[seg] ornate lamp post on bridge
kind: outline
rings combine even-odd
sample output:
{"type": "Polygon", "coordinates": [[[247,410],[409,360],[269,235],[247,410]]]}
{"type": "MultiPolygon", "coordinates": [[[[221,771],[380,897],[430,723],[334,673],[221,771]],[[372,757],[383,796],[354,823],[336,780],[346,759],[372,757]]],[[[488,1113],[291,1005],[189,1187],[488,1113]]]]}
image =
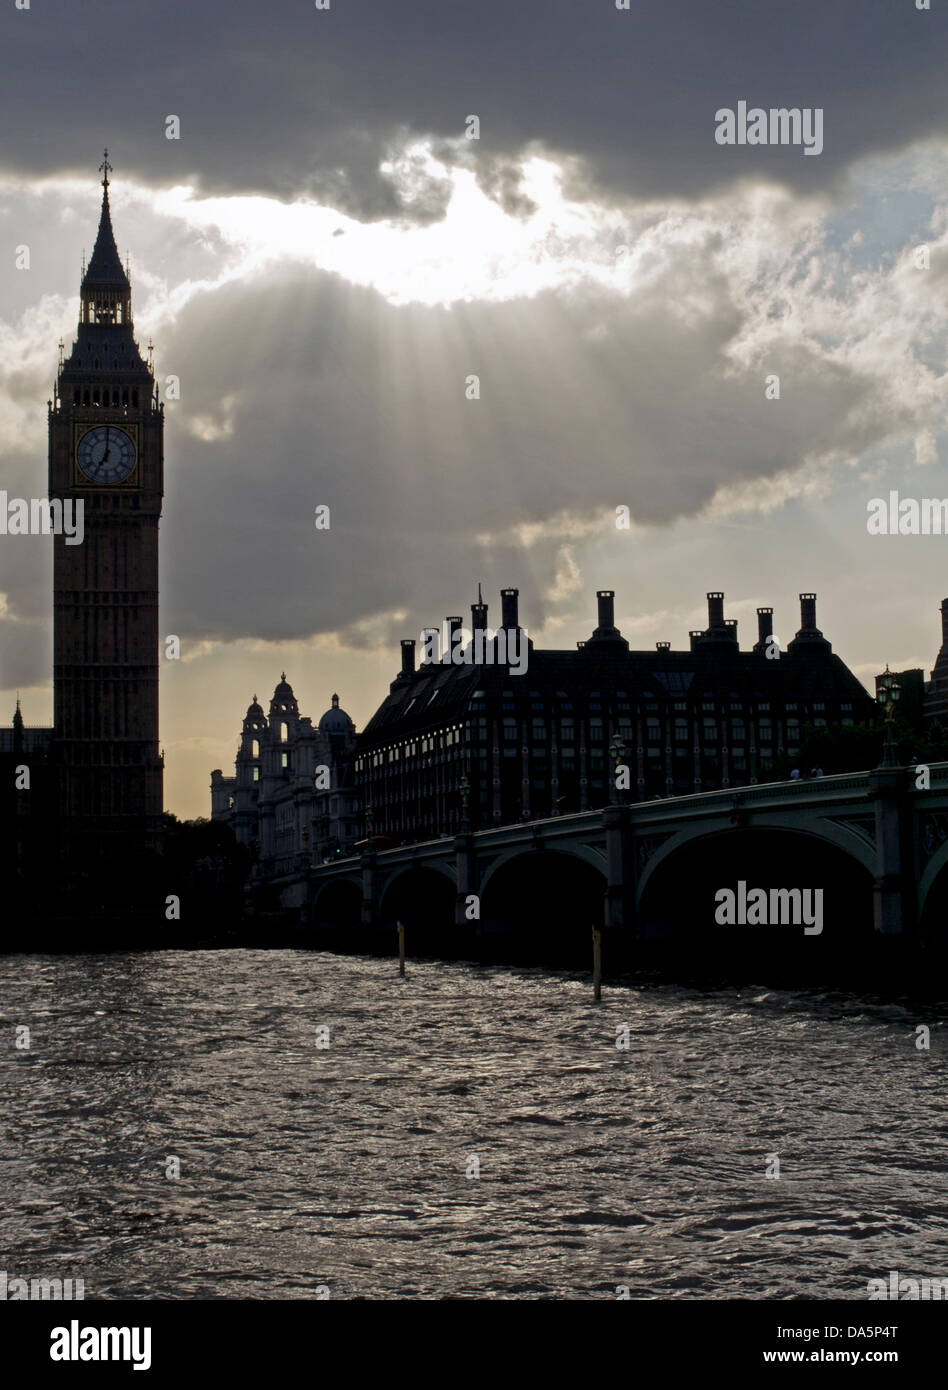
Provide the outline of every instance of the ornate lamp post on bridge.
{"type": "Polygon", "coordinates": [[[897,747],[893,735],[894,717],[895,707],[901,695],[901,688],[894,674],[890,673],[887,663],[885,671],[877,682],[877,701],[885,710],[885,739],[882,766],[888,768],[898,766],[897,755],[897,747]]]}

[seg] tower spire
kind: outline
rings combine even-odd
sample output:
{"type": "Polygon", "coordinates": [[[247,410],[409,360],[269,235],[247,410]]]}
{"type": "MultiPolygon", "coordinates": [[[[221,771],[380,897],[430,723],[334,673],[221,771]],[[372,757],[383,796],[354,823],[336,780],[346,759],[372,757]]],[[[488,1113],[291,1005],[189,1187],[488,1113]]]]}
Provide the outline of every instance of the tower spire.
{"type": "Polygon", "coordinates": [[[99,223],[91,256],[83,255],[78,333],[70,354],[61,351],[56,395],[52,399],[59,400],[64,389],[70,389],[76,404],[120,404],[138,409],[140,396],[157,407],[156,389],[151,369],[143,360],[134,333],[130,277],[120,258],[112,225],[109,194],[113,167],[107,149],[99,168],[101,176],[101,202],[99,223]],[[108,389],[103,378],[104,373],[109,375],[108,389]],[[92,381],[87,377],[90,371],[96,374],[92,381]]]}
{"type": "Polygon", "coordinates": [[[109,198],[110,174],[113,169],[106,149],[104,158],[98,169],[102,174],[102,200],[99,225],[93,252],[83,274],[81,290],[83,299],[102,306],[106,311],[118,309],[118,301],[130,294],[130,282],[118,252],[111,220],[109,198]]]}

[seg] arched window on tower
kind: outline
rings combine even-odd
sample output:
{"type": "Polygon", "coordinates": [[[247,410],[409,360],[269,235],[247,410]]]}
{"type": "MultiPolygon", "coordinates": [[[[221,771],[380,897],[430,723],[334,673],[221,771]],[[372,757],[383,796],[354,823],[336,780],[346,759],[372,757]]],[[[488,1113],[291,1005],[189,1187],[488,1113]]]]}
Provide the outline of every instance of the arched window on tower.
{"type": "Polygon", "coordinates": [[[288,741],[288,724],[284,720],[280,725],[280,740],[283,744],[288,741]]]}
{"type": "Polygon", "coordinates": [[[257,758],[260,756],[259,747],[260,749],[259,741],[253,738],[251,750],[253,758],[257,758]]]}

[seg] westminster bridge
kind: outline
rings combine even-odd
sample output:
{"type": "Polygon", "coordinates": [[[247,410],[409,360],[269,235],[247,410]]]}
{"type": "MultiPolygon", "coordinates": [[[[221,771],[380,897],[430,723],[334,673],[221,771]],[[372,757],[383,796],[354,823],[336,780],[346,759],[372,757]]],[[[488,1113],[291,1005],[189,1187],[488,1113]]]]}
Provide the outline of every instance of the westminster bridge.
{"type": "MultiPolygon", "coordinates": [[[[320,866],[297,863],[269,882],[308,931],[353,941],[405,924],[410,938],[435,954],[463,953],[475,939],[519,938],[527,944],[523,958],[545,942],[573,940],[577,957],[587,951],[590,926],[602,928],[606,939],[634,944],[720,948],[723,938],[714,913],[718,889],[821,890],[820,950],[840,950],[848,960],[884,937],[944,952],[948,905],[948,763],[724,789],[509,825],[388,849],[369,848],[359,855],[320,866]]],[[[782,936],[816,950],[814,933],[785,932],[782,936]]],[[[730,937],[749,938],[735,927],[730,937]]]]}

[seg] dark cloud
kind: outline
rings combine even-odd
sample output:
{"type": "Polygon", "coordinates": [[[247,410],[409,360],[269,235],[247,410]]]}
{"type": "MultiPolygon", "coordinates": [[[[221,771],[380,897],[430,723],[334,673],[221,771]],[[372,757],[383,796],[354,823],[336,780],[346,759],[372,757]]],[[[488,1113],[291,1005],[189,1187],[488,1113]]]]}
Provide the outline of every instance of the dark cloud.
{"type": "Polygon", "coordinates": [[[763,4],[758,0],[633,0],[630,12],[617,11],[611,0],[479,0],[473,4],[446,4],[444,0],[334,0],[327,12],[304,0],[200,2],[158,8],[113,0],[53,0],[24,11],[7,4],[0,18],[3,57],[0,102],[6,166],[34,173],[86,170],[107,143],[121,172],[162,184],[196,178],[207,191],[261,191],[289,198],[305,192],[365,218],[403,214],[423,222],[439,215],[446,190],[436,182],[414,186],[407,204],[377,166],[410,134],[457,139],[469,114],[480,116],[482,138],[465,152],[483,164],[483,180],[508,206],[517,196],[509,166],[533,142],[577,160],[574,185],[624,195],[698,194],[742,174],[768,174],[805,189],[827,184],[854,158],[948,130],[948,109],[943,99],[948,36],[942,15],[917,10],[909,0],[813,0],[763,4]],[[816,159],[797,149],[722,148],[714,144],[714,111],[742,100],[765,106],[819,106],[825,109],[825,151],[816,159]],[[171,113],[182,119],[182,140],[165,140],[164,120],[171,113]]]}
{"type": "Polygon", "coordinates": [[[826,449],[855,454],[889,428],[869,404],[877,386],[801,347],[784,349],[779,362],[784,394],[807,402],[805,410],[764,401],[762,366],[736,373],[727,355],[742,318],[723,279],[708,278],[706,248],[695,246],[632,302],[596,292],[452,308],[397,307],[325,274],[279,271],[257,286],[236,283],[192,299],[163,343],[160,369],[181,376],[182,401],[169,407],[163,622],[188,637],[281,639],[342,630],[358,642],[357,624],[380,613],[407,610],[402,635],[453,610],[479,577],[521,585],[535,623],[549,610],[542,594],[553,579],[563,535],[552,523],[600,517],[606,534],[619,504],[628,505],[636,522],[658,525],[698,513],[724,484],[758,483],[762,502],[771,478],[826,449]],[[670,296],[700,285],[704,301],[700,312],[669,314],[670,296]],[[540,522],[541,539],[529,550],[516,543],[512,528],[540,522]],[[331,531],[314,528],[314,508],[331,506],[331,531]],[[479,375],[481,399],[466,400],[465,380],[479,375]]]}

